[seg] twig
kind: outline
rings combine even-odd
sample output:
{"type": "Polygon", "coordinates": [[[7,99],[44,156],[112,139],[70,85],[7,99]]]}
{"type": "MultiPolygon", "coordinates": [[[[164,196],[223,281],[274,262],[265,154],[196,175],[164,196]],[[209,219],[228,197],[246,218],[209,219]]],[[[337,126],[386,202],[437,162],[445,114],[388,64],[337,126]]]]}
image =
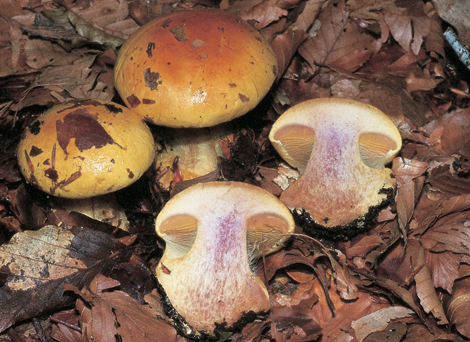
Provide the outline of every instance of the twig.
{"type": "Polygon", "coordinates": [[[33,318],[32,321],[35,329],[41,342],[49,342],[46,336],[38,318],[33,318]]]}
{"type": "Polygon", "coordinates": [[[65,326],[69,328],[79,332],[81,333],[82,331],[80,327],[76,325],[69,323],[51,316],[50,319],[51,321],[65,326]]]}
{"type": "Polygon", "coordinates": [[[457,36],[457,35],[453,29],[449,27],[444,33],[444,36],[446,40],[450,45],[456,53],[458,57],[465,66],[470,70],[470,54],[466,47],[460,42],[457,36]]]}

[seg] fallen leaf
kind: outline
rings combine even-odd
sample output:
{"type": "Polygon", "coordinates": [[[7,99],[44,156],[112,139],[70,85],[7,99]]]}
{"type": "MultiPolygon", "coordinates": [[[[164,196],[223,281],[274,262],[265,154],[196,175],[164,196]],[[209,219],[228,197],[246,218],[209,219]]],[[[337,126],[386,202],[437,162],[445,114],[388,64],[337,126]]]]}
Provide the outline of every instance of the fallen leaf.
{"type": "Polygon", "coordinates": [[[99,272],[108,272],[121,257],[120,252],[125,246],[105,233],[86,228],[72,227],[60,227],[49,225],[35,231],[28,231],[15,234],[8,244],[0,245],[0,273],[1,277],[0,298],[0,332],[18,321],[30,318],[61,307],[70,302],[71,298],[63,295],[62,285],[67,283],[82,286],[90,281],[99,272]]]}
{"type": "Polygon", "coordinates": [[[416,289],[417,295],[423,308],[426,313],[432,313],[439,324],[448,324],[448,321],[444,312],[441,301],[439,299],[430,275],[429,270],[426,264],[426,259],[424,249],[421,245],[416,254],[412,256],[413,268],[421,270],[413,277],[416,283],[416,289]]]}
{"type": "Polygon", "coordinates": [[[438,13],[441,18],[457,29],[458,34],[461,41],[464,45],[470,45],[470,27],[467,25],[470,20],[470,14],[468,10],[468,2],[465,0],[433,0],[432,2],[437,10],[438,13]]]}
{"type": "Polygon", "coordinates": [[[469,278],[464,278],[455,282],[452,295],[444,295],[444,300],[443,302],[445,310],[449,318],[450,324],[455,326],[458,332],[467,338],[470,338],[470,322],[468,312],[470,309],[470,295],[469,290],[470,286],[470,282],[469,278]]]}
{"type": "Polygon", "coordinates": [[[116,342],[116,335],[123,341],[169,341],[177,341],[175,329],[163,320],[157,317],[157,313],[147,304],[142,305],[136,300],[131,298],[127,293],[112,289],[121,284],[117,281],[99,274],[93,279],[88,287],[80,291],[74,286],[68,285],[64,285],[64,291],[72,291],[81,297],[77,301],[77,309],[82,317],[83,325],[82,329],[87,339],[103,342],[116,342]]]}
{"type": "Polygon", "coordinates": [[[315,33],[315,35],[305,41],[299,48],[299,52],[309,65],[314,72],[319,72],[319,66],[326,66],[335,69],[342,69],[348,71],[355,71],[367,61],[378,48],[378,42],[370,35],[362,30],[356,25],[349,20],[349,14],[346,10],[344,1],[328,1],[320,13],[318,19],[321,23],[321,27],[315,33]]]}
{"type": "Polygon", "coordinates": [[[400,158],[394,158],[392,169],[393,170],[397,179],[397,190],[396,201],[398,220],[400,229],[406,237],[407,226],[413,214],[414,208],[417,202],[423,186],[425,178],[423,175],[427,168],[428,164],[414,159],[412,160],[408,160],[400,158]]]}
{"type": "Polygon", "coordinates": [[[351,327],[355,330],[356,338],[361,342],[369,335],[374,332],[380,331],[386,328],[391,320],[395,320],[399,318],[403,318],[408,317],[414,313],[413,311],[407,308],[400,306],[392,306],[390,307],[381,309],[360,318],[361,319],[356,320],[351,323],[351,327]]]}

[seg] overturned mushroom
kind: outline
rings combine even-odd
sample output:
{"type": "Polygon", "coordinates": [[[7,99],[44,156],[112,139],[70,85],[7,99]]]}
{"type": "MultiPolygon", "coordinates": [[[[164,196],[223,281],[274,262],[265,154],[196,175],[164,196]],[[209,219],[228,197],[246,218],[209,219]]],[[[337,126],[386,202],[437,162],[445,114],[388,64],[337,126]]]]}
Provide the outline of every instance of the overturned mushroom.
{"type": "Polygon", "coordinates": [[[281,156],[291,165],[300,171],[301,177],[284,191],[280,198],[288,207],[309,220],[311,228],[325,228],[334,234],[338,233],[345,234],[348,229],[358,232],[367,225],[384,206],[390,203],[396,184],[392,171],[384,166],[394,158],[401,148],[401,139],[399,131],[393,123],[383,112],[372,106],[352,100],[332,98],[309,100],[290,108],[276,121],[270,133],[270,140],[281,156]]]}
{"type": "Polygon", "coordinates": [[[141,118],[127,108],[108,101],[86,100],[62,104],[54,107],[42,115],[26,130],[19,144],[17,153],[19,167],[27,182],[47,193],[61,199],[74,199],[70,201],[55,201],[68,208],[72,208],[89,216],[93,216],[93,208],[103,203],[107,206],[114,201],[114,197],[105,196],[133,183],[140,178],[153,162],[155,155],[153,136],[141,118]]]}
{"type": "Polygon", "coordinates": [[[262,256],[279,250],[294,228],[293,218],[288,209],[277,198],[261,188],[244,183],[232,182],[210,182],[197,184],[179,193],[168,202],[158,216],[156,222],[156,231],[166,242],[165,252],[157,268],[157,278],[172,306],[185,321],[183,329],[186,334],[205,334],[213,336],[218,325],[229,329],[237,324],[248,313],[257,314],[270,310],[270,300],[265,286],[250,268],[254,260],[262,256]]]}

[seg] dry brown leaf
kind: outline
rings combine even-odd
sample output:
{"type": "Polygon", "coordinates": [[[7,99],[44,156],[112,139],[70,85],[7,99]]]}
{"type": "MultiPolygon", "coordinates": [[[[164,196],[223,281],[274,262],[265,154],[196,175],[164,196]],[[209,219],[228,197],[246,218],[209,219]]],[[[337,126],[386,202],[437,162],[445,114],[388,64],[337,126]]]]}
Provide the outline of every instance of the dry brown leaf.
{"type": "Polygon", "coordinates": [[[414,313],[413,311],[407,308],[400,306],[393,306],[381,309],[371,313],[356,320],[351,323],[351,327],[355,330],[356,338],[361,342],[370,334],[376,332],[383,330],[387,327],[391,320],[395,320],[399,318],[403,318],[408,317],[414,313]]]}
{"type": "MultiPolygon", "coordinates": [[[[46,8],[41,11],[42,15],[51,21],[51,23],[57,26],[61,26],[74,32],[85,38],[90,42],[100,45],[104,50],[111,49],[114,51],[123,44],[124,40],[123,38],[108,33],[100,28],[96,27],[76,13],[64,7],[57,7],[49,4],[46,8]]],[[[69,42],[63,42],[63,45],[68,45],[70,49],[81,46],[81,43],[69,45],[69,42]]],[[[124,5],[127,11],[127,6],[124,1],[124,5]]],[[[120,8],[118,4],[115,8],[120,8]]],[[[126,17],[128,12],[125,11],[126,17]]]]}
{"type": "Polygon", "coordinates": [[[0,61],[0,77],[2,77],[14,74],[24,66],[20,58],[21,54],[24,53],[21,40],[22,38],[22,32],[19,23],[13,19],[10,19],[0,14],[0,30],[1,34],[0,47],[0,52],[2,57],[0,61]]]}
{"type": "Polygon", "coordinates": [[[470,285],[470,278],[465,278],[455,282],[455,283],[452,295],[444,295],[444,307],[449,318],[450,323],[455,326],[455,327],[459,333],[468,338],[470,338],[470,291],[469,293],[470,285]]]}
{"type": "Polygon", "coordinates": [[[452,289],[454,284],[455,279],[459,278],[459,273],[460,265],[462,258],[460,255],[449,252],[434,253],[426,250],[426,263],[431,275],[433,282],[435,288],[441,288],[445,290],[449,293],[452,293],[452,289]]]}
{"type": "Polygon", "coordinates": [[[69,285],[64,285],[64,290],[75,292],[81,298],[77,300],[77,308],[81,315],[83,324],[82,329],[84,335],[91,341],[110,342],[116,342],[116,334],[121,341],[167,341],[176,341],[176,330],[163,320],[157,317],[159,313],[155,311],[148,305],[142,305],[136,300],[132,298],[125,292],[111,290],[121,284],[117,281],[98,274],[89,285],[89,287],[80,291],[76,287],[69,285]]]}
{"type": "Polygon", "coordinates": [[[414,236],[418,236],[422,235],[440,219],[453,213],[457,213],[457,218],[453,217],[447,218],[447,221],[440,221],[440,225],[450,221],[463,219],[462,223],[466,221],[467,213],[458,213],[470,208],[470,194],[465,194],[467,195],[456,196],[448,198],[444,197],[437,200],[433,203],[425,206],[420,214],[421,219],[417,228],[413,230],[412,235],[414,236]]]}
{"type": "Polygon", "coordinates": [[[322,342],[351,341],[354,335],[349,335],[354,332],[351,326],[352,322],[373,312],[379,309],[387,307],[388,305],[374,303],[374,299],[371,295],[361,292],[359,292],[357,300],[345,303],[339,310],[336,310],[335,315],[329,322],[324,329],[322,342]]]}
{"type": "Polygon", "coordinates": [[[401,158],[394,158],[392,169],[393,170],[397,179],[397,188],[396,203],[399,226],[404,236],[406,235],[407,226],[412,217],[415,206],[421,193],[425,178],[423,175],[426,171],[428,164],[414,159],[410,160],[401,158]]]}
{"type": "Polygon", "coordinates": [[[388,26],[393,37],[406,52],[412,51],[416,55],[418,54],[424,40],[430,32],[431,26],[431,19],[424,14],[424,3],[415,1],[408,4],[408,7],[396,9],[393,13],[386,10],[382,12],[384,16],[384,20],[387,25],[388,26]]]}
{"type": "Polygon", "coordinates": [[[429,91],[435,88],[439,82],[436,79],[432,78],[429,72],[423,72],[418,75],[414,72],[411,72],[407,78],[406,77],[407,91],[410,93],[417,91],[429,91]]]}
{"type": "Polygon", "coordinates": [[[358,287],[357,289],[358,280],[350,275],[348,268],[338,263],[334,268],[334,277],[336,289],[344,300],[352,300],[357,299],[358,295],[358,287]]]}
{"type": "Polygon", "coordinates": [[[464,45],[470,45],[470,28],[468,24],[470,21],[470,13],[468,10],[468,0],[432,0],[432,2],[436,8],[439,15],[442,19],[450,24],[457,29],[458,34],[461,41],[464,45]]]}
{"type": "Polygon", "coordinates": [[[470,212],[466,211],[454,213],[440,219],[419,238],[425,248],[433,252],[441,252],[448,251],[459,254],[465,254],[470,255],[470,212]]]}
{"type": "Polygon", "coordinates": [[[277,35],[271,43],[278,60],[278,66],[279,70],[278,79],[283,76],[297,50],[297,49],[306,38],[306,33],[301,30],[294,30],[289,27],[284,33],[277,35]]]}
{"type": "Polygon", "coordinates": [[[416,254],[412,256],[414,269],[420,269],[420,271],[416,274],[414,278],[416,285],[416,289],[417,295],[423,308],[426,313],[431,313],[436,319],[439,324],[448,324],[448,321],[444,312],[441,301],[439,299],[427,266],[424,249],[421,245],[416,254]]]}
{"type": "Polygon", "coordinates": [[[263,2],[258,5],[253,7],[248,10],[243,10],[238,13],[242,18],[248,22],[253,26],[259,30],[260,30],[275,21],[277,21],[282,17],[286,16],[289,12],[285,9],[281,8],[277,6],[270,5],[269,3],[263,2]]]}
{"type": "Polygon", "coordinates": [[[427,51],[431,53],[434,58],[445,58],[445,51],[444,49],[445,45],[443,36],[442,23],[440,19],[436,14],[432,13],[428,13],[431,19],[430,28],[429,32],[425,41],[425,46],[427,51]]]}
{"type": "Polygon", "coordinates": [[[60,227],[49,225],[35,231],[28,231],[14,235],[10,242],[0,247],[0,265],[2,284],[0,291],[0,332],[4,330],[17,321],[37,316],[45,312],[59,308],[71,300],[68,296],[63,296],[62,285],[66,283],[82,286],[91,280],[99,271],[107,273],[119,257],[119,252],[125,246],[107,234],[86,228],[74,228],[60,227]]]}
{"type": "Polygon", "coordinates": [[[379,50],[380,43],[367,33],[362,30],[349,19],[349,13],[346,11],[345,1],[327,1],[317,17],[322,26],[315,32],[313,36],[305,41],[299,48],[299,52],[308,63],[314,72],[318,72],[320,66],[326,66],[335,69],[340,69],[352,72],[356,70],[366,62],[371,57],[373,53],[379,50]]]}

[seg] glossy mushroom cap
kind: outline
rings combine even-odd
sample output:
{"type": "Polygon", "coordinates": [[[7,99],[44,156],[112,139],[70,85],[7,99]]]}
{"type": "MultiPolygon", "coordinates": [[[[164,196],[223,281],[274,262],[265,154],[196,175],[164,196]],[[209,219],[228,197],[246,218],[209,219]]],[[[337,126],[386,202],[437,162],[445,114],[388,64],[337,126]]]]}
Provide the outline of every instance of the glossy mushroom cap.
{"type": "Polygon", "coordinates": [[[62,104],[54,107],[39,117],[26,131],[19,144],[17,153],[20,170],[28,182],[45,192],[58,197],[71,198],[87,198],[114,192],[135,182],[151,165],[155,157],[154,140],[149,129],[139,116],[122,106],[111,102],[92,100],[88,100],[62,104]]]}
{"type": "Polygon", "coordinates": [[[282,193],[280,198],[290,209],[304,209],[316,223],[324,227],[343,227],[356,219],[359,225],[371,208],[379,206],[387,197],[386,190],[394,189],[396,182],[391,170],[383,167],[396,156],[402,145],[400,133],[391,120],[382,112],[376,108],[357,101],[335,98],[323,98],[303,102],[291,108],[281,115],[273,126],[269,136],[272,143],[283,159],[300,171],[301,177],[282,193]]]}
{"type": "Polygon", "coordinates": [[[172,127],[207,127],[231,120],[244,114],[255,107],[262,98],[266,95],[277,75],[277,59],[270,45],[259,32],[243,20],[228,13],[220,10],[199,9],[174,12],[150,22],[134,33],[121,48],[115,66],[115,86],[127,106],[154,124],[172,127]]]}
{"type": "Polygon", "coordinates": [[[261,280],[251,271],[250,266],[254,259],[279,250],[294,228],[293,218],[288,209],[274,196],[263,189],[246,183],[230,182],[208,182],[195,185],[179,193],[168,202],[158,216],[156,222],[156,232],[166,241],[166,248],[163,256],[157,267],[157,277],[172,305],[194,330],[212,335],[217,324],[231,327],[248,312],[258,313],[270,311],[270,302],[268,292],[261,280]]]}

